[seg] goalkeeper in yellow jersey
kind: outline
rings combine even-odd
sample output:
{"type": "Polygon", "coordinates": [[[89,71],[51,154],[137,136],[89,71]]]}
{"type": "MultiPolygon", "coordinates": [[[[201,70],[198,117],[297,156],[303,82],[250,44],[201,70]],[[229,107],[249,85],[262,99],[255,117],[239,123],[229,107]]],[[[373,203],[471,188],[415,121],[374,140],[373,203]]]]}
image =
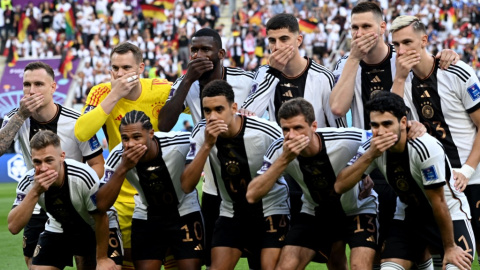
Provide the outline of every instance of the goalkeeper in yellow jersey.
{"type": "MultiPolygon", "coordinates": [[[[158,114],[168,97],[171,87],[171,83],[163,79],[144,79],[139,77],[143,72],[145,67],[141,50],[133,44],[125,42],[120,44],[113,49],[110,56],[111,66],[111,82],[97,85],[92,88],[88,96],[81,115],[78,119],[75,126],[75,136],[81,141],[88,141],[102,126],[108,141],[109,151],[121,142],[121,138],[119,130],[120,121],[127,112],[134,110],[143,111],[150,119],[155,130],[158,125],[158,114]]],[[[114,205],[118,212],[121,230],[123,237],[125,251],[124,264],[126,270],[130,265],[133,270],[130,257],[131,239],[131,225],[133,210],[135,205],[133,197],[137,191],[125,180],[114,205]]]]}

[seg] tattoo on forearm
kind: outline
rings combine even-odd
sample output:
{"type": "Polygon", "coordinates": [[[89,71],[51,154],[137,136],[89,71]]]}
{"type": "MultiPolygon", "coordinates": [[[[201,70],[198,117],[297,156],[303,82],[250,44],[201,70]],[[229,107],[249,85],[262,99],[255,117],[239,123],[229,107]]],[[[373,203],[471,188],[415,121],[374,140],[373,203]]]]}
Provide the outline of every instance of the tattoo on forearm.
{"type": "Polygon", "coordinates": [[[0,130],[0,156],[4,154],[7,151],[14,139],[16,134],[19,130],[22,125],[23,125],[24,121],[21,117],[16,114],[9,120],[9,121],[6,126],[1,129],[0,130]]]}

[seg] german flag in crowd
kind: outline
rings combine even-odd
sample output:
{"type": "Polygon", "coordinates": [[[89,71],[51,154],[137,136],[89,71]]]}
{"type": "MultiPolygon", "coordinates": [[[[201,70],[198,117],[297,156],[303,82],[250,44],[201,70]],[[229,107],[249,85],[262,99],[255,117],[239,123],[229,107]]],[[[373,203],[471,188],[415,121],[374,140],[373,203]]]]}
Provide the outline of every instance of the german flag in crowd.
{"type": "Polygon", "coordinates": [[[317,26],[317,22],[313,20],[308,20],[300,19],[299,22],[299,27],[301,32],[308,33],[312,33],[317,26]]]}
{"type": "Polygon", "coordinates": [[[249,20],[249,23],[252,24],[259,26],[262,24],[262,12],[258,11],[260,12],[256,12],[249,20]]]}
{"type": "Polygon", "coordinates": [[[163,6],[165,9],[172,10],[174,6],[175,2],[175,0],[156,0],[158,1],[154,1],[153,5],[156,6],[163,6]]]}
{"type": "Polygon", "coordinates": [[[23,42],[27,36],[27,29],[31,22],[29,18],[30,17],[27,17],[25,13],[22,13],[20,20],[18,24],[18,40],[19,42],[23,42]]]}
{"type": "Polygon", "coordinates": [[[143,14],[146,17],[157,19],[161,21],[166,21],[167,18],[164,11],[164,8],[158,6],[147,4],[142,4],[141,7],[143,14]]]}

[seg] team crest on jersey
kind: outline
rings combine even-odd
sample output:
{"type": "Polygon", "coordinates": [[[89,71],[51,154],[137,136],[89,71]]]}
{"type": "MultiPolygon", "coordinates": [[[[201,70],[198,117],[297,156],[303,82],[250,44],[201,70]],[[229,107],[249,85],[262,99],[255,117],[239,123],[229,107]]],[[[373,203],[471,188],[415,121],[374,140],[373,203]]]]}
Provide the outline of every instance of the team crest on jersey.
{"type": "Polygon", "coordinates": [[[37,245],[34,252],[33,257],[36,257],[39,253],[41,249],[41,246],[39,245],[37,245]]]}
{"type": "Polygon", "coordinates": [[[98,140],[96,135],[95,135],[88,141],[89,143],[90,148],[92,151],[99,148],[100,146],[99,140],[98,140]]]}
{"type": "Polygon", "coordinates": [[[96,106],[89,105],[89,107],[88,105],[84,111],[84,115],[85,114],[94,109],[95,107],[96,106]]]}
{"type": "Polygon", "coordinates": [[[264,161],[262,166],[260,170],[262,172],[266,172],[271,165],[271,163],[269,162],[264,161]]]}
{"type": "Polygon", "coordinates": [[[196,143],[190,143],[190,150],[187,156],[188,157],[194,157],[196,152],[196,143]]]}
{"type": "Polygon", "coordinates": [[[114,172],[115,171],[111,170],[107,169],[108,170],[105,170],[104,182],[108,182],[111,178],[114,172]]]}
{"type": "Polygon", "coordinates": [[[16,203],[18,204],[23,201],[26,196],[26,194],[17,194],[15,202],[16,203]]]}
{"type": "Polygon", "coordinates": [[[433,181],[438,179],[438,175],[437,173],[434,165],[433,165],[427,168],[423,169],[422,168],[422,173],[426,181],[433,181]]]}
{"type": "Polygon", "coordinates": [[[470,96],[471,97],[473,101],[475,101],[480,98],[480,89],[476,82],[474,84],[469,87],[468,87],[467,91],[470,96]]]}
{"type": "Polygon", "coordinates": [[[239,163],[236,161],[230,161],[225,164],[227,173],[232,176],[237,175],[240,173],[239,163]]]}

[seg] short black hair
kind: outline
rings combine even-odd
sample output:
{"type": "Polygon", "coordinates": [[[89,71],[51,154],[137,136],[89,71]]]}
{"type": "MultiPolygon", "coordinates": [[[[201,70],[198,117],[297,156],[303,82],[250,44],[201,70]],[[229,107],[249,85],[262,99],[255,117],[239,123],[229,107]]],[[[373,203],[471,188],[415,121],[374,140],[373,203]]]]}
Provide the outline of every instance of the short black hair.
{"type": "Polygon", "coordinates": [[[352,10],[351,14],[357,14],[361,13],[372,12],[381,22],[383,19],[383,14],[381,9],[379,5],[376,3],[368,1],[364,2],[362,2],[357,4],[352,10]]]}
{"type": "Polygon", "coordinates": [[[54,73],[54,72],[51,66],[45,63],[38,61],[34,62],[30,62],[24,69],[24,73],[25,72],[29,70],[31,71],[40,69],[44,69],[50,77],[51,77],[53,81],[55,76],[54,73]]]}
{"type": "Polygon", "coordinates": [[[281,13],[274,16],[270,19],[268,21],[266,25],[266,32],[268,33],[269,30],[288,29],[289,32],[294,33],[298,33],[299,31],[299,25],[297,20],[295,16],[291,14],[283,13],[281,13]]]}
{"type": "Polygon", "coordinates": [[[125,114],[125,115],[121,120],[120,127],[119,125],[120,132],[122,126],[138,123],[141,123],[143,129],[147,130],[148,131],[152,129],[153,129],[153,125],[152,125],[149,117],[142,111],[133,110],[129,112],[125,114]]]}
{"type": "Polygon", "coordinates": [[[387,112],[391,113],[400,121],[403,117],[407,115],[407,108],[403,99],[403,98],[396,94],[392,93],[388,91],[381,91],[377,93],[366,103],[365,108],[368,111],[369,115],[372,111],[384,113],[387,112]]]}
{"type": "Polygon", "coordinates": [[[234,103],[234,93],[231,85],[227,82],[223,80],[217,79],[219,80],[214,80],[207,84],[203,90],[201,94],[201,98],[203,101],[203,98],[208,97],[225,96],[225,97],[229,103],[230,104],[234,103]]]}
{"type": "Polygon", "coordinates": [[[210,28],[202,28],[194,33],[192,37],[192,39],[195,37],[212,37],[217,47],[217,49],[222,49],[222,41],[220,36],[217,31],[214,30],[210,28]]]}
{"type": "Polygon", "coordinates": [[[299,97],[290,100],[282,104],[278,112],[278,119],[289,119],[296,116],[301,115],[305,116],[305,120],[310,126],[315,120],[315,116],[314,109],[311,103],[301,97],[299,97]]]}
{"type": "Polygon", "coordinates": [[[110,54],[110,60],[112,57],[114,53],[119,54],[121,55],[129,53],[127,52],[132,52],[134,56],[137,65],[143,62],[143,54],[139,47],[129,42],[125,41],[126,42],[121,43],[115,47],[113,49],[110,54]]]}

